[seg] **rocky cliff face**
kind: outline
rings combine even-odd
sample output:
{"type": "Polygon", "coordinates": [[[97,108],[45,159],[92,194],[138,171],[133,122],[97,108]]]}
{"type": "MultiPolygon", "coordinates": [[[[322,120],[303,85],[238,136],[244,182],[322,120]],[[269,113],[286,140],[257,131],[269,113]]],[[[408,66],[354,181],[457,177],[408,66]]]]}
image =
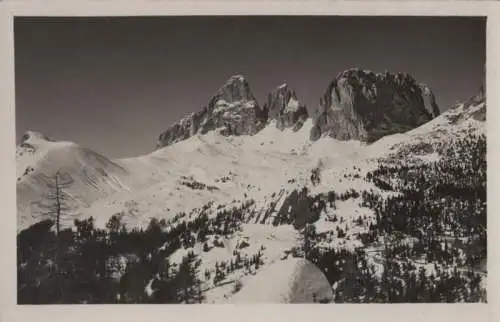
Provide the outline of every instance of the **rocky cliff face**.
{"type": "Polygon", "coordinates": [[[310,134],[311,140],[316,140],[325,135],[342,140],[348,140],[353,139],[370,142],[374,141],[386,135],[408,131],[429,121],[440,114],[439,110],[432,92],[427,86],[417,83],[411,76],[401,73],[394,74],[388,73],[381,74],[355,69],[350,69],[339,74],[330,84],[320,101],[320,105],[314,117],[314,125],[310,134]]]}
{"type": "Polygon", "coordinates": [[[158,147],[163,147],[188,138],[198,133],[203,134],[213,130],[217,130],[223,135],[252,135],[256,133],[265,126],[267,118],[267,114],[264,109],[260,108],[253,94],[247,81],[240,75],[234,75],[213,95],[208,104],[199,111],[188,115],[161,134],[159,138],[158,147]]]}
{"type": "MultiPolygon", "coordinates": [[[[354,139],[369,142],[374,141],[386,135],[408,131],[429,121],[440,114],[434,95],[428,87],[415,81],[410,75],[401,73],[393,73],[376,74],[372,72],[356,69],[349,69],[339,74],[330,84],[320,101],[320,105],[314,116],[310,138],[314,141],[325,135],[342,140],[354,139]]],[[[190,114],[171,126],[160,135],[157,146],[160,148],[186,139],[196,134],[203,134],[215,130],[224,136],[237,135],[252,135],[258,132],[271,120],[275,120],[279,129],[291,129],[295,131],[300,129],[309,116],[306,107],[300,104],[295,91],[286,84],[281,85],[269,94],[263,108],[260,107],[244,77],[240,75],[234,75],[226,82],[200,111],[190,114]]]]}
{"type": "Polygon", "coordinates": [[[268,114],[268,120],[276,120],[276,127],[282,130],[287,128],[291,128],[295,131],[299,130],[308,117],[308,112],[305,106],[301,105],[298,100],[295,91],[286,84],[283,84],[275,89],[275,90],[268,95],[266,104],[264,105],[264,109],[268,114]]]}

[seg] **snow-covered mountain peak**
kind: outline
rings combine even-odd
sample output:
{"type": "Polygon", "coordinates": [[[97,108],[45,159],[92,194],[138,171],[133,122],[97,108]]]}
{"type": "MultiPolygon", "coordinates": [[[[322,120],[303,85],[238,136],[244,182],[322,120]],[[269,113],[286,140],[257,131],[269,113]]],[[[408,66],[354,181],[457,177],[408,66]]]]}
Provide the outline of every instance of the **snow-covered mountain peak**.
{"type": "Polygon", "coordinates": [[[295,130],[295,131],[301,128],[303,124],[308,117],[308,112],[305,106],[301,105],[300,104],[295,91],[287,84],[282,84],[273,90],[268,96],[264,108],[268,115],[268,121],[276,120],[276,126],[280,129],[291,128],[295,130]]]}
{"type": "Polygon", "coordinates": [[[239,101],[255,101],[255,98],[245,77],[241,75],[232,75],[225,83],[214,95],[211,101],[215,103],[221,99],[229,103],[239,101]]]}
{"type": "Polygon", "coordinates": [[[54,142],[50,139],[42,134],[41,133],[29,130],[25,132],[21,138],[20,144],[16,147],[16,157],[18,172],[18,177],[20,171],[26,173],[25,169],[29,167],[34,163],[36,163],[36,159],[40,159],[50,150],[57,146],[56,142],[54,142]]]}
{"type": "Polygon", "coordinates": [[[21,139],[21,144],[25,143],[29,144],[33,144],[47,142],[51,142],[52,140],[46,136],[38,132],[30,130],[27,130],[23,135],[21,139]]]}
{"type": "Polygon", "coordinates": [[[478,94],[472,97],[467,101],[456,106],[443,113],[452,124],[460,123],[471,120],[480,121],[486,121],[486,97],[483,89],[481,88],[478,94]]]}
{"type": "Polygon", "coordinates": [[[180,121],[172,125],[164,132],[160,136],[157,145],[160,148],[186,139],[196,134],[205,134],[211,131],[217,131],[226,136],[251,135],[255,134],[265,126],[267,116],[264,110],[260,108],[250,88],[250,86],[243,76],[236,75],[229,78],[223,86],[219,88],[206,105],[199,111],[186,116],[180,121]]]}
{"type": "Polygon", "coordinates": [[[372,72],[372,71],[360,68],[356,68],[352,67],[354,68],[349,68],[342,71],[338,73],[335,79],[338,79],[352,77],[359,77],[357,78],[365,77],[369,76],[376,77],[376,73],[372,72]]]}
{"type": "Polygon", "coordinates": [[[245,79],[244,75],[240,74],[235,74],[231,76],[230,76],[227,81],[226,84],[227,85],[231,83],[238,82],[244,82],[245,80],[245,79]]]}

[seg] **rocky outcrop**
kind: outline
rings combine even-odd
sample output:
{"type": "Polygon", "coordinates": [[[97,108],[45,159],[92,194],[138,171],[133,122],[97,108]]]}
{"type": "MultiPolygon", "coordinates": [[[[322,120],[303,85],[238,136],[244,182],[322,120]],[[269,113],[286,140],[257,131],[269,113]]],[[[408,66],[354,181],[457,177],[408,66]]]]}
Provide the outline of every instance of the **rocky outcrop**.
{"type": "Polygon", "coordinates": [[[308,113],[307,108],[299,103],[295,91],[286,84],[283,84],[275,89],[275,90],[268,95],[266,104],[264,105],[264,109],[268,114],[268,120],[276,120],[276,127],[281,130],[289,128],[295,131],[299,130],[307,119],[308,117],[308,113]]]}
{"type": "Polygon", "coordinates": [[[350,69],[339,74],[330,84],[320,101],[320,105],[314,117],[313,124],[310,135],[311,140],[316,140],[325,135],[341,140],[347,140],[354,139],[368,142],[372,142],[386,135],[405,132],[426,123],[440,114],[439,110],[432,92],[427,86],[416,82],[410,75],[402,73],[388,73],[378,74],[368,71],[356,69],[350,69]]]}
{"type": "Polygon", "coordinates": [[[486,121],[486,94],[483,86],[481,86],[479,92],[468,100],[462,103],[456,105],[445,113],[443,113],[448,120],[452,124],[456,124],[467,120],[471,118],[477,121],[484,122],[486,121]]]}
{"type": "Polygon", "coordinates": [[[273,220],[273,225],[277,226],[285,224],[292,225],[297,229],[302,229],[308,223],[312,224],[319,219],[321,212],[326,206],[321,194],[314,196],[310,196],[307,187],[300,190],[293,190],[284,200],[281,206],[273,220]]]}
{"type": "Polygon", "coordinates": [[[47,141],[51,142],[52,140],[48,137],[38,132],[33,131],[31,130],[27,130],[23,135],[21,139],[21,143],[24,143],[29,140],[38,140],[47,141]]]}
{"type": "Polygon", "coordinates": [[[41,142],[52,142],[52,140],[46,136],[45,136],[40,133],[33,131],[29,130],[25,132],[21,138],[21,142],[17,148],[16,155],[22,154],[25,152],[35,152],[35,146],[35,145],[37,145],[32,143],[41,142]]]}
{"type": "Polygon", "coordinates": [[[161,134],[159,138],[158,147],[163,147],[186,139],[198,133],[203,134],[213,130],[217,130],[223,135],[227,136],[232,135],[252,135],[256,133],[265,126],[267,118],[267,114],[264,109],[260,108],[252,92],[248,83],[242,75],[235,75],[230,78],[214,95],[206,106],[199,111],[188,115],[161,134]]]}
{"type": "Polygon", "coordinates": [[[484,86],[481,86],[479,90],[478,94],[477,94],[471,98],[465,103],[464,104],[465,107],[469,107],[481,104],[482,103],[486,104],[486,95],[485,91],[484,86]]]}

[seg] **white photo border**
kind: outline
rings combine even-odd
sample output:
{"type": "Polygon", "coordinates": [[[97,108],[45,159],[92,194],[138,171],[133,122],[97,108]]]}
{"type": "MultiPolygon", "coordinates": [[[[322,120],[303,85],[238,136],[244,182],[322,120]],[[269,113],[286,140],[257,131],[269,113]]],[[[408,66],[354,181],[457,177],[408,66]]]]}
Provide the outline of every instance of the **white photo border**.
{"type": "Polygon", "coordinates": [[[0,295],[0,321],[39,322],[50,321],[169,321],[262,321],[385,321],[454,321],[488,321],[498,315],[499,279],[496,273],[499,261],[494,245],[499,245],[500,215],[496,196],[500,190],[498,183],[499,153],[496,148],[500,146],[499,130],[500,88],[499,73],[500,43],[500,3],[495,1],[338,1],[179,1],[22,1],[0,2],[0,123],[0,199],[3,230],[0,234],[0,252],[1,256],[0,273],[2,280],[0,295]],[[293,305],[253,304],[243,305],[216,304],[194,305],[63,305],[17,306],[16,242],[15,141],[15,110],[13,22],[15,16],[161,16],[165,15],[322,15],[369,16],[487,16],[487,66],[486,70],[488,157],[488,209],[488,274],[488,304],[371,304],[293,305]]]}

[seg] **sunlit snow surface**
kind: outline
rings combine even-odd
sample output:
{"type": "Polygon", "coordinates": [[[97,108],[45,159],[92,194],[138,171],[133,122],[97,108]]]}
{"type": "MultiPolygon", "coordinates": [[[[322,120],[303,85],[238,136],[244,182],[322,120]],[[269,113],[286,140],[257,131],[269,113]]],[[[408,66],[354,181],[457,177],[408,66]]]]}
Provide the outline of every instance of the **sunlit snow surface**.
{"type": "Polygon", "coordinates": [[[322,301],[327,302],[333,300],[333,291],[328,281],[323,273],[313,263],[301,258],[288,258],[288,259],[275,262],[264,268],[257,275],[250,278],[238,293],[229,299],[229,303],[290,303],[310,303],[322,301]]]}

